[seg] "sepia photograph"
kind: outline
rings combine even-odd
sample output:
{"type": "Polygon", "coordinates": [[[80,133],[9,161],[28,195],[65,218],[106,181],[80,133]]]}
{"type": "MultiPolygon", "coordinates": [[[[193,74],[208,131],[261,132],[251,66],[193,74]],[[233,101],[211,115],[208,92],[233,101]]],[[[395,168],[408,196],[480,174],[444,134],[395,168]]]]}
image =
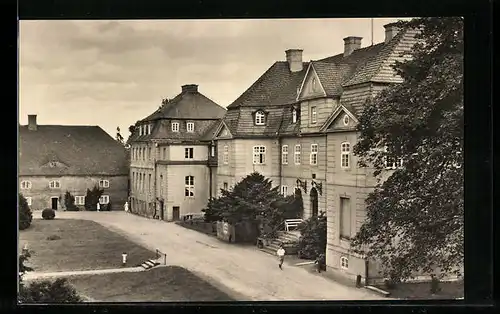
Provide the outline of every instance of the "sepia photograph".
{"type": "Polygon", "coordinates": [[[20,20],[18,64],[18,209],[19,303],[179,302],[417,300],[455,300],[464,298],[464,18],[452,17],[249,19],[73,20],[20,20]]]}

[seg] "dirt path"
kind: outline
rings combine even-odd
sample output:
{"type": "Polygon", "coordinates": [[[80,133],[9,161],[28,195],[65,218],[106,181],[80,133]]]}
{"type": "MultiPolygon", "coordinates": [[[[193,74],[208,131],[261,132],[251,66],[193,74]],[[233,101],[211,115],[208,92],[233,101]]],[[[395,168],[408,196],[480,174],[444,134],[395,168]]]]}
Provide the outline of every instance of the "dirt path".
{"type": "Polygon", "coordinates": [[[128,237],[135,242],[153,250],[158,249],[167,254],[167,264],[184,267],[214,282],[216,286],[224,287],[226,291],[234,291],[239,299],[259,301],[280,300],[365,300],[386,299],[367,290],[348,287],[330,280],[314,275],[299,267],[288,265],[281,271],[277,265],[277,260],[272,256],[259,251],[252,247],[243,247],[224,243],[215,238],[184,228],[172,223],[144,218],[123,212],[58,212],[56,218],[82,219],[93,220],[107,227],[128,237]]]}
{"type": "Polygon", "coordinates": [[[141,267],[128,267],[126,268],[109,269],[89,270],[71,271],[49,272],[28,272],[24,274],[23,279],[28,281],[30,280],[51,278],[64,277],[82,275],[89,275],[102,274],[115,273],[132,272],[136,272],[145,271],[145,269],[141,267]]]}

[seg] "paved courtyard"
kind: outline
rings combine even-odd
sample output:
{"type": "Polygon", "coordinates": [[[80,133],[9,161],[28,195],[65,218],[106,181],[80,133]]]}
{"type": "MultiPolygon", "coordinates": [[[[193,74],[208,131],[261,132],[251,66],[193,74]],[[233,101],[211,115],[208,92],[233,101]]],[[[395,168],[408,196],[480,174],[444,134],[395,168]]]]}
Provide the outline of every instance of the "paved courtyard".
{"type": "Polygon", "coordinates": [[[278,300],[367,300],[386,299],[367,290],[348,287],[317,275],[311,273],[297,266],[286,266],[282,272],[277,266],[277,260],[272,256],[259,251],[252,247],[245,247],[227,244],[215,238],[182,227],[172,223],[144,218],[123,212],[58,212],[56,218],[81,219],[93,220],[127,237],[133,241],[153,250],[158,249],[167,254],[167,264],[182,266],[208,280],[220,289],[232,295],[239,300],[263,301],[278,300]]]}

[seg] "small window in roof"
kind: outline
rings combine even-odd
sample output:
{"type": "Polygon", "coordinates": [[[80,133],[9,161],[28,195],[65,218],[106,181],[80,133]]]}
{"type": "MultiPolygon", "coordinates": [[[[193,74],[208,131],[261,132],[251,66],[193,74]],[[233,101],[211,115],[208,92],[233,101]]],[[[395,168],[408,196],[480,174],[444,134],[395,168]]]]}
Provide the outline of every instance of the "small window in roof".
{"type": "Polygon", "coordinates": [[[263,111],[257,111],[255,114],[255,124],[258,125],[265,125],[265,115],[263,111]]]}
{"type": "Polygon", "coordinates": [[[297,111],[294,107],[294,109],[292,109],[292,123],[296,123],[297,121],[297,111]]]}

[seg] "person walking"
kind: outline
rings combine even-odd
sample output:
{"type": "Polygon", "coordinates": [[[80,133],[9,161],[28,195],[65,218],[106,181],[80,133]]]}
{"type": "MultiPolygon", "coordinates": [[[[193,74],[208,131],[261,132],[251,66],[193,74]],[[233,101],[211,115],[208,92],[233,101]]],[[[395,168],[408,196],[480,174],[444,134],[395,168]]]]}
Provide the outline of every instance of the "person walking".
{"type": "Polygon", "coordinates": [[[98,201],[96,207],[98,213],[100,210],[100,204],[98,201]]]}
{"type": "Polygon", "coordinates": [[[279,259],[279,265],[278,265],[280,269],[284,269],[282,267],[284,261],[285,253],[285,249],[283,248],[283,244],[280,244],[280,245],[277,251],[277,255],[279,259]]]}
{"type": "Polygon", "coordinates": [[[129,206],[128,202],[125,202],[124,206],[124,210],[127,214],[129,210],[129,206]]]}

